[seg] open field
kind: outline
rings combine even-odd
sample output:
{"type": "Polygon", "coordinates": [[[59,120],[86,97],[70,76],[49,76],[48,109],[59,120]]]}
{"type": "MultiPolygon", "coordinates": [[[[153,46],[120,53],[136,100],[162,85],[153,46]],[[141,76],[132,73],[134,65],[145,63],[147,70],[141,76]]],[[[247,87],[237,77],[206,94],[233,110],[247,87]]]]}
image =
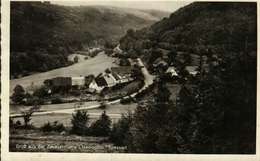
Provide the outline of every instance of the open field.
{"type": "MultiPolygon", "coordinates": [[[[118,104],[109,105],[108,104],[106,109],[99,109],[99,108],[87,110],[90,117],[90,122],[92,122],[98,119],[102,112],[105,110],[108,116],[110,116],[111,119],[113,123],[118,121],[123,113],[127,113],[129,111],[134,111],[136,108],[137,104],[135,103],[134,103],[127,105],[123,105],[118,103],[118,104]]],[[[44,115],[32,116],[32,118],[31,123],[36,127],[41,127],[44,123],[57,121],[64,124],[65,127],[71,126],[71,122],[72,114],[66,113],[58,113],[54,114],[50,114],[44,115]]],[[[15,123],[18,119],[19,120],[23,123],[23,120],[20,116],[19,118],[13,118],[13,119],[15,123]]],[[[65,104],[60,104],[60,108],[64,106],[66,108],[65,104]]],[[[67,105],[67,108],[70,108],[70,105],[67,105]]]]}
{"type": "Polygon", "coordinates": [[[27,87],[33,84],[34,86],[38,86],[42,84],[45,79],[48,79],[61,76],[66,76],[70,77],[75,76],[81,76],[79,75],[86,76],[92,74],[97,75],[100,73],[106,71],[104,70],[111,67],[118,66],[113,62],[116,58],[109,57],[102,52],[95,57],[73,65],[66,67],[56,69],[46,72],[35,74],[17,79],[10,80],[10,93],[12,93],[14,88],[17,84],[19,84],[26,88],[27,87]]]}

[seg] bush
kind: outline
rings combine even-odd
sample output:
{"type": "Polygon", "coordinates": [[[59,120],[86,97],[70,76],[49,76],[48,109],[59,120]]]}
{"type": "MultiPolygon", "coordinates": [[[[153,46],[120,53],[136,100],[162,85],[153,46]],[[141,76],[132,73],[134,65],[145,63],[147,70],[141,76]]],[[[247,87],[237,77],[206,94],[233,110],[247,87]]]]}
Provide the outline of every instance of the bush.
{"type": "Polygon", "coordinates": [[[51,100],[51,104],[58,104],[63,103],[62,99],[58,97],[53,98],[51,100]]]}
{"type": "Polygon", "coordinates": [[[44,104],[44,100],[35,96],[31,97],[28,97],[24,103],[25,105],[30,106],[38,104],[44,104]]]}
{"type": "Polygon", "coordinates": [[[103,102],[102,101],[99,107],[101,109],[106,109],[106,104],[103,102]]]}
{"type": "Polygon", "coordinates": [[[33,94],[35,96],[40,98],[44,98],[48,96],[49,96],[48,89],[46,86],[41,86],[41,87],[35,90],[33,94]]]}
{"type": "Polygon", "coordinates": [[[82,93],[78,90],[73,90],[69,93],[74,96],[80,96],[81,94],[82,93]]]}
{"type": "Polygon", "coordinates": [[[128,104],[132,102],[133,100],[133,98],[131,97],[126,97],[128,98],[124,98],[120,100],[120,103],[123,104],[128,104]]]}
{"type": "Polygon", "coordinates": [[[40,128],[43,132],[48,132],[52,131],[52,127],[50,123],[50,122],[46,123],[40,128]]]}
{"type": "Polygon", "coordinates": [[[11,97],[12,101],[17,104],[21,104],[22,103],[24,98],[25,98],[25,92],[24,88],[20,85],[16,85],[14,89],[14,92],[12,96],[11,97]]]}
{"type": "Polygon", "coordinates": [[[50,131],[61,132],[65,130],[65,129],[64,125],[62,123],[58,123],[58,121],[56,121],[52,124],[49,122],[44,124],[40,129],[44,132],[52,132],[50,131]]]}
{"type": "Polygon", "coordinates": [[[22,125],[20,120],[18,120],[14,123],[13,119],[11,117],[9,120],[9,127],[12,128],[16,129],[21,127],[22,125]]]}

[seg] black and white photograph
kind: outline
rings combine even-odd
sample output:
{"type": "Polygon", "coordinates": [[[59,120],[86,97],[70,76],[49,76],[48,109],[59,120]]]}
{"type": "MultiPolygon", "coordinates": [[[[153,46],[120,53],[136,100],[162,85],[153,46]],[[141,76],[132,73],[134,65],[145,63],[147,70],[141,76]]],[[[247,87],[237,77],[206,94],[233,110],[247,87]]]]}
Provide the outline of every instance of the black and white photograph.
{"type": "Polygon", "coordinates": [[[14,153],[18,152],[65,153],[110,153],[145,154],[245,154],[256,155],[257,99],[257,2],[157,1],[126,1],[10,1],[10,47],[9,60],[10,64],[9,79],[9,132],[8,151],[14,153]]]}

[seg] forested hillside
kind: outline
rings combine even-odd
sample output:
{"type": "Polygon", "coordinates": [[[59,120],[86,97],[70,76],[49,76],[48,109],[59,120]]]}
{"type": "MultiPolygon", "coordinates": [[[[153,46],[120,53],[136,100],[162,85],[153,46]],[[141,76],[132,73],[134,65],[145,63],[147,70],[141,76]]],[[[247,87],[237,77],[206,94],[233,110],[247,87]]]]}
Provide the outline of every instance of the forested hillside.
{"type": "MultiPolygon", "coordinates": [[[[165,86],[165,81],[162,77],[157,90],[162,91],[154,95],[155,101],[151,100],[146,106],[140,104],[134,116],[132,126],[128,129],[133,129],[129,138],[130,142],[128,145],[130,151],[154,153],[154,152],[169,153],[204,153],[217,154],[221,153],[232,154],[254,154],[256,147],[256,91],[257,23],[257,14],[256,3],[218,3],[195,2],[176,11],[168,18],[162,20],[148,28],[135,31],[130,29],[127,33],[120,41],[120,46],[127,54],[142,57],[150,67],[157,58],[160,57],[165,60],[168,64],[180,69],[188,65],[194,65],[198,67],[199,73],[192,81],[186,82],[179,82],[181,88],[176,105],[169,100],[170,93],[165,86]],[[192,64],[195,54],[199,59],[198,64],[192,64]],[[202,58],[206,58],[206,68],[202,67],[202,58]],[[188,58],[184,61],[180,60],[181,54],[188,58]]],[[[183,77],[182,71],[179,71],[179,78],[183,77]]]]}
{"type": "MultiPolygon", "coordinates": [[[[256,32],[257,28],[256,23],[256,5],[253,3],[193,3],[187,6],[186,6],[171,14],[169,18],[164,18],[163,20],[156,23],[149,28],[130,32],[123,37],[120,42],[121,48],[130,53],[145,56],[151,59],[157,54],[152,54],[155,49],[161,49],[168,50],[168,52],[174,53],[181,51],[185,53],[201,55],[214,54],[220,55],[227,51],[238,52],[246,50],[249,53],[255,55],[256,47],[256,32]]],[[[144,60],[149,61],[149,59],[145,59],[144,60]]]]}
{"type": "Polygon", "coordinates": [[[11,2],[11,9],[11,75],[16,76],[21,74],[25,75],[31,72],[44,71],[63,66],[68,65],[66,56],[76,50],[80,50],[85,46],[91,46],[97,44],[103,44],[107,41],[116,41],[130,28],[138,29],[150,25],[161,18],[162,15],[167,16],[167,13],[157,11],[159,15],[149,13],[144,11],[131,9],[130,11],[111,7],[87,6],[73,7],[53,5],[49,3],[35,2],[11,2]]]}

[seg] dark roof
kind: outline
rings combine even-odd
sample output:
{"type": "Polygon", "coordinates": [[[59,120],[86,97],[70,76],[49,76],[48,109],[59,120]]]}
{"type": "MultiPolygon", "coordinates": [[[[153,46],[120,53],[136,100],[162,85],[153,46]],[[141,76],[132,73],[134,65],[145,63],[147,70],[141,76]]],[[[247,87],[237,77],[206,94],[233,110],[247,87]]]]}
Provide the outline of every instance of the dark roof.
{"type": "Polygon", "coordinates": [[[113,67],[111,68],[112,74],[114,72],[116,74],[120,75],[131,74],[132,72],[132,67],[130,66],[123,66],[121,67],[113,67]]]}
{"type": "Polygon", "coordinates": [[[94,78],[94,75],[88,75],[90,76],[86,76],[85,79],[85,85],[87,86],[91,83],[94,78]]]}
{"type": "Polygon", "coordinates": [[[71,77],[55,77],[57,78],[53,78],[52,81],[52,85],[57,86],[68,86],[72,84],[72,80],[71,77]]]}
{"type": "Polygon", "coordinates": [[[107,86],[106,79],[105,81],[104,77],[99,77],[95,78],[95,80],[98,86],[102,87],[103,86],[107,86]]]}

